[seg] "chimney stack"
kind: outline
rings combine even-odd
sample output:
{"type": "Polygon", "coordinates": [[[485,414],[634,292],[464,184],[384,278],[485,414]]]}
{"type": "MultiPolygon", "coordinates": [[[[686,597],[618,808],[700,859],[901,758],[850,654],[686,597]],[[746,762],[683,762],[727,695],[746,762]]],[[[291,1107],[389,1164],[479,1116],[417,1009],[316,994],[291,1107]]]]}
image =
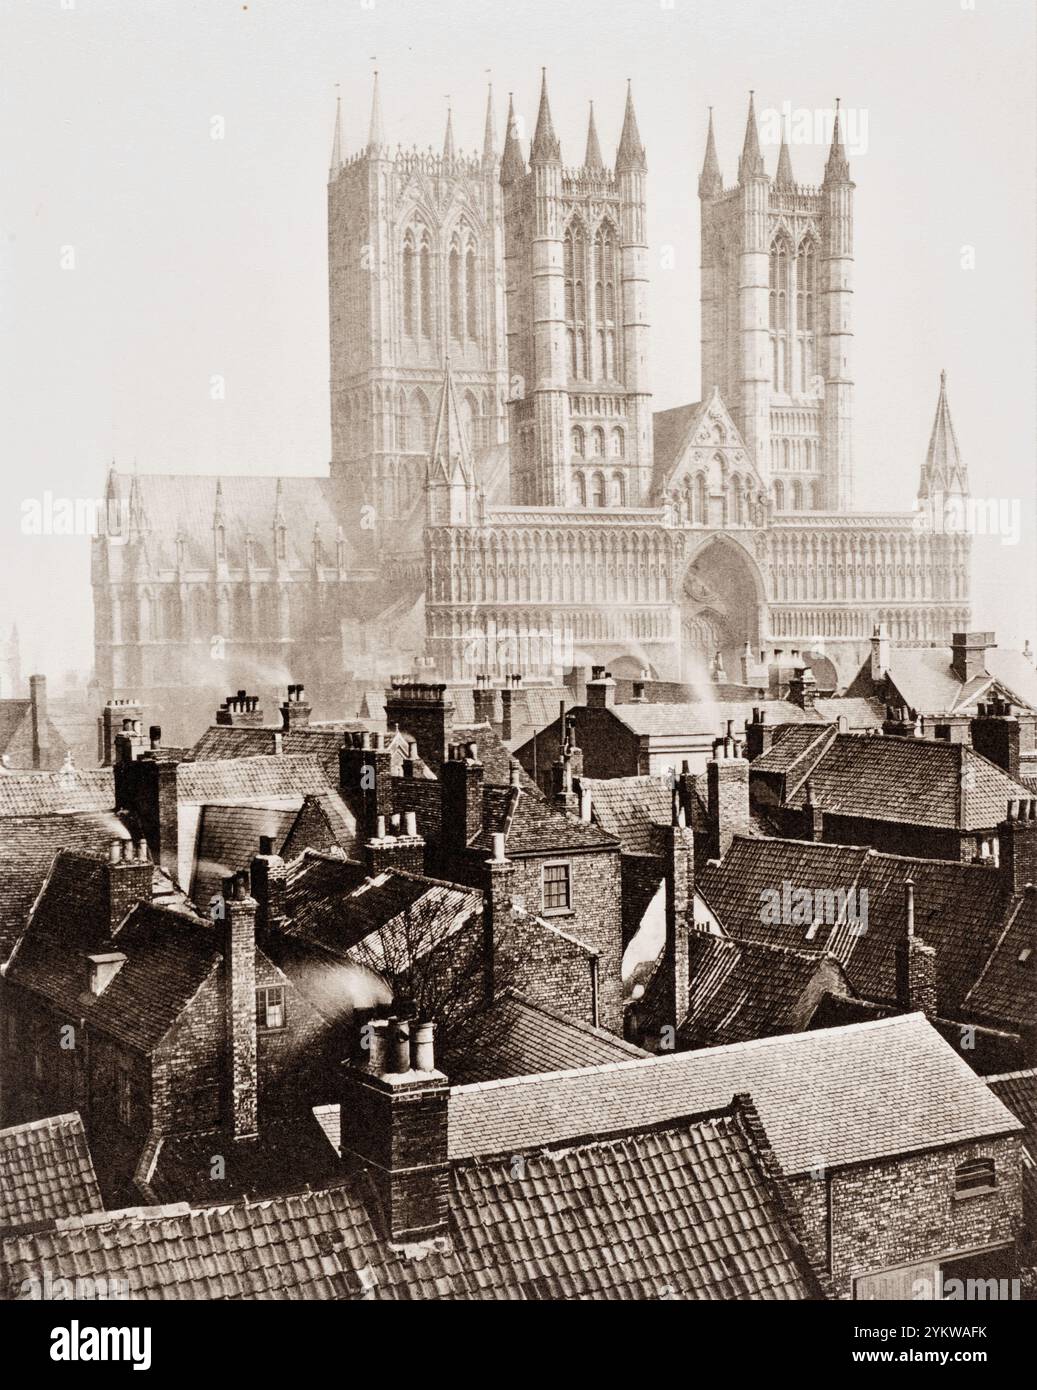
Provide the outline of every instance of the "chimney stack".
{"type": "Polygon", "coordinates": [[[142,708],[139,702],[133,699],[113,699],[107,701],[100,717],[98,727],[99,735],[98,760],[104,766],[112,766],[116,759],[116,735],[124,729],[124,721],[128,720],[131,728],[134,722],[142,719],[142,708]]]}
{"type": "Polygon", "coordinates": [[[46,770],[50,768],[51,753],[49,729],[46,677],[41,674],[32,674],[29,678],[32,736],[32,767],[36,770],[46,770]]]}
{"type": "Polygon", "coordinates": [[[447,697],[447,685],[413,682],[394,679],[385,697],[386,725],[391,728],[394,724],[413,737],[417,744],[419,755],[437,777],[446,755],[449,734],[453,725],[454,707],[447,697]]]}
{"type": "Polygon", "coordinates": [[[751,762],[768,751],[772,744],[774,735],[774,726],[767,724],[767,710],[758,706],[753,708],[751,721],[746,721],[745,757],[751,762]]]}
{"type": "Polygon", "coordinates": [[[595,665],[592,669],[592,679],[587,683],[586,694],[586,701],[587,707],[594,708],[612,707],[615,703],[616,683],[612,678],[610,673],[603,667],[595,665]]]}
{"type": "Polygon", "coordinates": [[[709,836],[708,858],[723,858],[736,835],[747,835],[750,828],[749,763],[742,755],[742,743],[732,734],[733,721],[728,721],[726,735],[713,741],[713,758],[706,764],[707,784],[707,812],[709,836]]]}
{"type": "Polygon", "coordinates": [[[495,715],[496,693],[491,685],[489,675],[481,674],[476,676],[476,684],[473,691],[474,719],[475,724],[493,724],[495,715]]]}
{"type": "Polygon", "coordinates": [[[916,936],[914,925],[914,882],[908,878],[905,882],[905,934],[896,946],[895,958],[897,1006],[908,1012],[921,1011],[932,1018],[937,1013],[936,951],[916,936]]]}
{"type": "Polygon", "coordinates": [[[446,851],[457,852],[463,851],[472,839],[479,834],[483,826],[483,765],[478,759],[477,745],[473,743],[449,744],[447,760],[440,767],[441,795],[441,843],[446,851]]]}
{"type": "Polygon", "coordinates": [[[215,722],[218,726],[241,727],[262,727],[264,723],[264,711],[258,706],[258,696],[251,696],[242,688],[235,694],[230,694],[216,712],[215,722]]]}
{"type": "Polygon", "coordinates": [[[178,762],[160,750],[142,751],[143,737],[138,727],[132,734],[124,733],[117,736],[117,758],[114,770],[116,805],[128,813],[147,841],[153,859],[179,882],[178,849],[178,762]]]}
{"type": "Polygon", "coordinates": [[[492,855],[485,862],[486,881],[483,890],[484,968],[484,991],[486,1000],[492,1002],[496,993],[498,972],[497,961],[511,950],[512,896],[514,890],[515,864],[506,857],[506,838],[503,832],[494,832],[492,836],[492,855]]]}
{"type": "Polygon", "coordinates": [[[986,674],[986,659],[988,650],[996,647],[995,633],[988,632],[952,633],[951,658],[951,668],[958,680],[964,685],[976,677],[986,674]]]}
{"type": "Polygon", "coordinates": [[[234,1140],[254,1138],[258,1132],[258,1068],[256,1000],[256,937],[257,903],[248,891],[247,874],[242,872],[223,881],[223,967],[227,1057],[226,1085],[227,1107],[225,1118],[234,1140]]]}
{"type": "Polygon", "coordinates": [[[816,680],[810,667],[806,666],[793,672],[790,677],[788,697],[791,703],[805,711],[811,711],[815,708],[816,690],[816,680]]]}
{"type": "Polygon", "coordinates": [[[386,818],[379,814],[373,832],[364,845],[365,860],[369,873],[373,876],[391,868],[420,875],[425,872],[425,840],[418,832],[416,814],[413,810],[393,817],[388,832],[386,818]]]}
{"type": "Polygon", "coordinates": [[[1011,704],[996,697],[987,703],[981,703],[977,709],[977,716],[970,721],[971,740],[974,750],[1000,767],[1014,779],[1018,781],[1020,769],[1021,731],[1019,719],[1015,715],[1011,704]]]}
{"type": "MultiPolygon", "coordinates": [[[[684,817],[675,793],[671,825],[665,830],[665,936],[662,959],[660,963],[663,998],[659,1021],[661,1026],[673,1028],[675,1034],[687,1015],[689,999],[689,933],[692,927],[694,894],[694,837],[692,829],[683,824],[684,817]]],[[[675,1038],[669,1040],[671,1048],[675,1038]]]]}
{"type": "Polygon", "coordinates": [[[1037,885],[1037,800],[1030,798],[1020,798],[1009,803],[1005,820],[998,826],[999,867],[1012,894],[1022,893],[1029,884],[1037,885]]]}
{"type": "Polygon", "coordinates": [[[870,675],[873,686],[878,687],[884,686],[885,680],[890,664],[891,645],[887,626],[883,621],[875,626],[871,640],[871,654],[870,675]]]}
{"type": "Polygon", "coordinates": [[[366,835],[372,835],[379,816],[389,818],[393,811],[392,754],[388,739],[383,737],[380,732],[346,732],[339,756],[340,785],[344,796],[351,805],[359,808],[361,828],[366,835]]]}
{"type": "Polygon", "coordinates": [[[416,1243],[445,1235],[448,1221],[448,1126],[449,1086],[446,1076],[435,1067],[434,1024],[392,1019],[367,1023],[371,1043],[365,1065],[346,1067],[341,1108],[341,1141],[343,1157],[366,1173],[377,1194],[378,1214],[384,1223],[383,1235],[392,1243],[416,1243]]]}
{"type": "Polygon", "coordinates": [[[140,902],[150,904],[152,898],[152,887],[154,867],[149,855],[147,842],[142,839],[135,844],[131,839],[110,841],[106,873],[106,889],[108,925],[109,932],[114,934],[129,912],[140,902]]]}
{"type": "Polygon", "coordinates": [[[296,684],[287,686],[287,697],[281,706],[282,727],[283,731],[291,731],[308,727],[310,721],[311,707],[304,697],[304,688],[302,684],[296,684]]]}
{"type": "Polygon", "coordinates": [[[259,836],[259,853],[251,860],[250,873],[251,893],[257,904],[256,925],[260,937],[274,930],[285,920],[287,887],[285,860],[275,853],[272,836],[259,836]]]}

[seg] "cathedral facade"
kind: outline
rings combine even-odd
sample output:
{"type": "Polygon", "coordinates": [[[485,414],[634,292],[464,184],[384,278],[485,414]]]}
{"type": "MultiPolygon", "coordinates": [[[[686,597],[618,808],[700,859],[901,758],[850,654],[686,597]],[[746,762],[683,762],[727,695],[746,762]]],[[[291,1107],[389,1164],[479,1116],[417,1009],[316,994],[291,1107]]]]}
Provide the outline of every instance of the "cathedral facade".
{"type": "MultiPolygon", "coordinates": [[[[185,710],[197,718],[229,690],[304,681],[317,705],[339,713],[345,676],[382,677],[411,661],[449,681],[515,670],[550,676],[577,664],[691,680],[783,653],[827,657],[843,679],[856,669],[878,622],[898,641],[941,642],[968,626],[968,536],[919,523],[919,512],[853,512],[853,185],[837,119],[821,186],[797,184],[785,146],[772,176],[765,171],[751,100],[737,182],[724,187],[710,122],[699,187],[702,215],[702,388],[700,401],[653,414],[649,378],[647,163],[630,91],[614,162],[603,160],[592,108],[582,164],[564,162],[545,83],[527,158],[510,109],[502,152],[497,151],[491,93],[480,150],[459,152],[449,115],[441,153],[387,147],[376,84],[366,145],[348,157],[337,115],[328,188],[332,454],[326,477],[108,475],[108,516],[121,518],[119,530],[94,541],[95,669],[101,694],[139,697],[175,728],[185,710]]],[[[918,493],[926,504],[968,492],[941,380],[936,419],[918,493]]]]}

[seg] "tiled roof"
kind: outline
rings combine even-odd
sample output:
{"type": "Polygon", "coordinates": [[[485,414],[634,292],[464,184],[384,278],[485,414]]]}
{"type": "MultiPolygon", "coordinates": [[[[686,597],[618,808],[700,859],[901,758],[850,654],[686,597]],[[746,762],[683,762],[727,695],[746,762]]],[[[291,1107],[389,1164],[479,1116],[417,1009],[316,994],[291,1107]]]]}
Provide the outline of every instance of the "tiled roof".
{"type": "Polygon", "coordinates": [[[208,728],[192,749],[191,759],[200,762],[258,756],[272,756],[275,752],[275,737],[280,732],[282,754],[318,757],[333,780],[338,781],[339,753],[346,730],[362,730],[365,726],[361,720],[341,727],[330,728],[318,726],[281,731],[279,727],[262,727],[256,728],[214,725],[208,728]]]}
{"type": "Polygon", "coordinates": [[[1037,1239],[1037,1067],[1024,1070],[985,1077],[986,1083],[998,1098],[1025,1127],[1023,1137],[1025,1152],[1022,1167],[1024,1214],[1031,1240],[1037,1239]]]}
{"type": "Polygon", "coordinates": [[[293,808],[210,804],[203,806],[198,833],[191,897],[203,910],[220,888],[223,878],[247,868],[258,851],[260,836],[270,836],[278,853],[299,812],[293,808]]]}
{"type": "Polygon", "coordinates": [[[918,1013],[847,1027],[795,1034],[545,1076],[462,1087],[451,1093],[449,1152],[456,1159],[487,1153],[513,1154],[570,1138],[668,1122],[721,1107],[735,1094],[751,1094],[781,1166],[789,1176],[805,1172],[822,1162],[829,1169],[1014,1131],[1018,1124],[965,1062],[918,1013]]]}
{"type": "Polygon", "coordinates": [[[852,731],[872,728],[881,729],[885,716],[885,710],[882,702],[877,699],[852,697],[836,697],[832,698],[816,698],[814,708],[823,720],[835,722],[841,717],[847,720],[848,728],[852,731]]]}
{"type": "Polygon", "coordinates": [[[182,802],[217,802],[242,799],[290,797],[327,792],[332,786],[318,756],[312,755],[250,756],[233,759],[220,759],[204,762],[187,762],[179,765],[177,779],[178,798],[182,802]]]}
{"type": "Polygon", "coordinates": [[[93,1027],[144,1053],[150,1051],[162,1038],[219,959],[218,940],[210,925],[182,910],[139,904],[113,938],[103,911],[102,885],[106,867],[102,859],[63,850],[56,858],[48,882],[30,922],[8,964],[8,979],[46,999],[69,1017],[85,1018],[93,1027]],[[84,955],[100,951],[119,951],[128,957],[100,996],[86,990],[84,955]]]}
{"type": "MultiPolygon", "coordinates": [[[[728,720],[733,720],[736,733],[741,734],[754,709],[762,703],[758,700],[726,701],[687,704],[636,702],[611,706],[613,714],[635,733],[641,735],[721,735],[728,720]]],[[[821,716],[812,711],[805,711],[789,701],[773,700],[765,703],[768,721],[775,725],[823,722],[821,716]]]]}
{"type": "Polygon", "coordinates": [[[895,1001],[895,949],[905,930],[905,879],[914,881],[915,924],[918,937],[936,949],[938,1004],[944,1016],[958,1016],[1001,931],[1006,908],[1004,879],[996,870],[979,865],[881,854],[866,848],[789,840],[736,837],[722,863],[707,863],[696,885],[726,933],[737,940],[828,953],[840,960],[854,989],[870,1000],[895,1001]],[[801,922],[792,893],[807,889],[815,909],[801,922]],[[775,902],[772,893],[789,900],[791,912],[782,907],[779,922],[764,907],[775,902]],[[854,926],[859,913],[863,931],[854,926]]]}
{"type": "Polygon", "coordinates": [[[950,648],[900,648],[894,645],[890,651],[888,671],[890,679],[908,706],[925,714],[953,713],[968,709],[993,680],[1003,687],[1009,698],[1022,705],[1037,709],[1037,672],[1022,653],[994,647],[986,651],[986,677],[964,685],[952,669],[950,648]]]}
{"type": "Polygon", "coordinates": [[[592,816],[602,829],[619,840],[625,854],[650,854],[656,852],[652,826],[671,824],[673,794],[669,783],[664,778],[649,776],[635,776],[610,779],[580,778],[581,789],[591,791],[592,816]]]}
{"type": "Polygon", "coordinates": [[[476,1036],[444,1054],[440,1064],[454,1085],[562,1070],[573,1067],[590,1066],[647,1055],[640,1048],[607,1031],[571,1019],[513,992],[500,997],[480,1017],[476,1036]]]}
{"type": "MultiPolygon", "coordinates": [[[[1009,801],[1025,796],[1028,790],[970,747],[941,740],[838,733],[816,759],[811,751],[787,773],[786,804],[798,807],[806,803],[806,779],[810,780],[814,803],[827,813],[908,824],[968,831],[990,828],[1004,819],[1009,801]]],[[[761,758],[754,767],[762,771],[772,766],[761,758]]]]}
{"type": "Polygon", "coordinates": [[[82,1121],[78,1113],[72,1112],[0,1130],[0,1230],[100,1211],[103,1204],[82,1121]]]}
{"type": "Polygon", "coordinates": [[[689,993],[687,1014],[678,1031],[682,1042],[687,1047],[713,1046],[790,1032],[806,1023],[800,1016],[802,999],[812,983],[827,980],[831,989],[846,981],[839,963],[817,952],[788,950],[780,947],[735,941],[700,932],[689,936],[689,993]]]}
{"type": "Polygon", "coordinates": [[[789,774],[802,759],[804,767],[811,767],[816,759],[830,744],[838,732],[837,725],[829,723],[819,727],[815,725],[778,725],[774,731],[774,739],[770,748],[752,762],[753,772],[775,772],[789,774]]]}
{"type": "Polygon", "coordinates": [[[471,847],[491,851],[493,832],[504,832],[508,854],[538,853],[555,851],[606,850],[616,847],[616,840],[598,825],[567,816],[553,807],[538,793],[532,793],[516,787],[484,786],[484,827],[470,843],[471,847]]]}
{"type": "Polygon", "coordinates": [[[497,733],[490,725],[484,723],[467,725],[457,724],[453,726],[452,736],[456,741],[476,743],[478,759],[483,765],[484,785],[506,786],[510,785],[512,766],[519,768],[520,783],[527,792],[540,796],[539,789],[515,760],[497,733]]]}
{"type": "Polygon", "coordinates": [[[62,849],[105,851],[112,840],[127,838],[127,831],[114,812],[89,812],[72,814],[8,817],[0,820],[0,962],[5,960],[26,923],[30,911],[58,851],[62,849]]]}
{"type": "Polygon", "coordinates": [[[1017,896],[1008,906],[1003,918],[1003,927],[977,980],[966,996],[965,1006],[972,1014],[997,1023],[1010,1023],[1026,1029],[1032,1028],[1037,1010],[1037,892],[1031,891],[1017,896]]]}
{"type": "Polygon", "coordinates": [[[112,768],[80,769],[69,765],[54,772],[0,772],[0,816],[22,816],[79,812],[100,812],[115,810],[115,790],[112,768]]]}
{"type": "Polygon", "coordinates": [[[57,1223],[53,1230],[10,1237],[0,1244],[0,1293],[9,1296],[27,1279],[104,1277],[128,1280],[130,1298],[205,1299],[639,1299],[796,1299],[822,1296],[784,1201],[782,1184],[751,1106],[744,1102],[708,1116],[650,1133],[625,1135],[505,1162],[468,1163],[453,1168],[449,1185],[449,1239],[415,1248],[388,1245],[377,1236],[368,1209],[351,1182],[321,1190],[191,1210],[184,1206],[144,1208],[57,1223]]]}

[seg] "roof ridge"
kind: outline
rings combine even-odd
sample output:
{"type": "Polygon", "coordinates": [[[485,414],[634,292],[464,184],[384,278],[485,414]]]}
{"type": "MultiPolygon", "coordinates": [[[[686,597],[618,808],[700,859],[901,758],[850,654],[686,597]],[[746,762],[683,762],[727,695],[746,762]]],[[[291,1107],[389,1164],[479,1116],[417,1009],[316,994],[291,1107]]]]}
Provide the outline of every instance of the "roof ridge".
{"type": "Polygon", "coordinates": [[[0,1128],[0,1139],[8,1136],[35,1130],[41,1130],[47,1128],[56,1128],[59,1124],[73,1122],[83,1126],[82,1118],[78,1110],[74,1110],[44,1117],[40,1119],[0,1128]]]}

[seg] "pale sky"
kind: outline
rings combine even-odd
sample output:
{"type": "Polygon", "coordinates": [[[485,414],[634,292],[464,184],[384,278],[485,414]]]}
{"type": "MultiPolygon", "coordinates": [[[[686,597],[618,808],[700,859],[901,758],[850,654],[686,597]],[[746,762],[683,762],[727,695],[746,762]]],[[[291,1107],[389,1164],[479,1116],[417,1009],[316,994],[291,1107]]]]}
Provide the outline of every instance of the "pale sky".
{"type": "MultiPolygon", "coordinates": [[[[1005,646],[1037,638],[1035,539],[1035,8],[1029,0],[854,0],[830,4],[723,0],[261,0],[0,0],[0,631],[17,619],[23,638],[23,669],[89,669],[93,648],[87,540],[21,534],[25,499],[100,496],[109,460],[143,471],[323,473],[329,454],[325,199],[336,82],[341,84],[346,149],[364,141],[373,68],[380,69],[387,140],[440,148],[449,92],[459,146],[481,144],[487,70],[492,70],[500,137],[509,89],[529,131],[543,63],[565,162],[582,162],[588,100],[593,98],[605,157],[613,155],[629,76],[647,154],[655,406],[662,408],[699,398],[698,179],[709,104],[713,105],[725,182],[733,181],[750,87],[759,110],[828,111],[837,94],[857,124],[850,156],[856,191],[856,463],[858,506],[911,507],[935,407],[940,369],[946,367],[951,411],[976,495],[1020,504],[1018,544],[983,537],[974,543],[973,624],[994,629],[1005,646]],[[210,378],[225,377],[226,399],[210,399],[210,378]],[[212,139],[213,118],[222,118],[226,138],[212,139]]],[[[802,182],[819,182],[826,150],[815,142],[792,145],[793,171],[802,182]]]]}

